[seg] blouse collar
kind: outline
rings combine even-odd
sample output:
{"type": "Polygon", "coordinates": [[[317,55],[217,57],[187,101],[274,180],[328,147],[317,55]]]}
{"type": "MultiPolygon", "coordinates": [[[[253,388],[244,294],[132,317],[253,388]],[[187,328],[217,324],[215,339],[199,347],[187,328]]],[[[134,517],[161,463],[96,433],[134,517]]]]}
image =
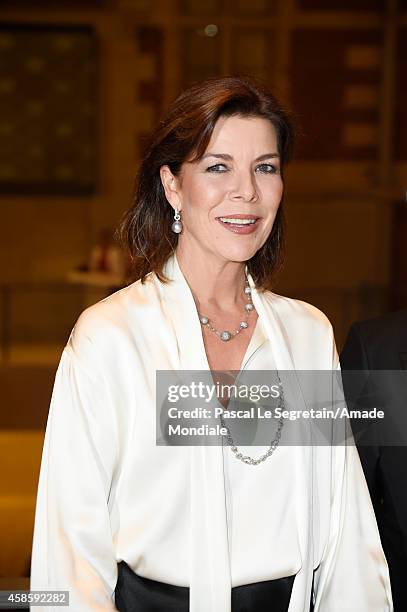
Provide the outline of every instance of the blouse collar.
{"type": "MultiPolygon", "coordinates": [[[[180,363],[180,369],[194,369],[209,370],[202,334],[201,325],[195,302],[189,285],[181,270],[176,252],[172,253],[163,267],[164,274],[171,280],[167,283],[159,283],[159,289],[163,300],[168,306],[167,314],[172,321],[177,338],[180,363]]],[[[275,307],[275,295],[269,291],[264,292],[257,290],[253,279],[246,265],[246,272],[249,284],[252,291],[251,297],[266,334],[271,341],[275,367],[281,370],[291,370],[294,366],[294,361],[290,349],[283,322],[279,317],[275,307]]]]}

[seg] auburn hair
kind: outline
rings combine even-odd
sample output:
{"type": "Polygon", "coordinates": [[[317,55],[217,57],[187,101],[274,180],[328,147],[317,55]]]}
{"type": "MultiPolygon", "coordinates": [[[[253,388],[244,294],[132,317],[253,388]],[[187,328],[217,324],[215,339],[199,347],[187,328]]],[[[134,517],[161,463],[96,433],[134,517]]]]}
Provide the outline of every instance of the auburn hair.
{"type": "MultiPolygon", "coordinates": [[[[196,83],[182,93],[175,99],[151,136],[136,177],[133,204],[125,213],[119,227],[120,238],[129,251],[131,259],[131,276],[133,280],[141,279],[143,283],[148,273],[154,272],[163,283],[168,281],[163,272],[164,264],[177,247],[178,237],[171,229],[174,211],[166,199],[160,175],[160,167],[167,164],[174,176],[178,175],[185,160],[198,161],[205,153],[217,120],[222,116],[260,117],[270,121],[276,132],[278,152],[280,157],[281,172],[292,154],[293,138],[293,127],[288,114],[268,89],[249,77],[227,76],[207,79],[196,83]]],[[[246,262],[258,290],[270,290],[276,273],[282,265],[284,245],[284,215],[281,201],[270,235],[264,244],[251,259],[246,262]]]]}

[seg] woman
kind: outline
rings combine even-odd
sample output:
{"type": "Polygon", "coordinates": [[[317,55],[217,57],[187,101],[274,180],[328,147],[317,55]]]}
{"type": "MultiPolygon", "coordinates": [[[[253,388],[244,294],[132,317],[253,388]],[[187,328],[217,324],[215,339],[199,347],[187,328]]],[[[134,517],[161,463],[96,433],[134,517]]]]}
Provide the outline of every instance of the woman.
{"type": "Polygon", "coordinates": [[[71,334],[58,368],[46,432],[37,501],[32,564],[32,589],[68,589],[73,611],[103,610],[221,612],[283,612],[383,611],[392,609],[388,570],[355,447],[278,446],[279,437],[260,455],[253,446],[248,457],[233,444],[157,447],[155,426],[156,374],[157,370],[240,370],[253,368],[276,371],[336,369],[338,363],[331,326],[323,314],[310,305],[271,293],[272,277],[281,261],[283,170],[291,149],[292,132],[286,115],[272,95],[247,79],[227,77],[196,84],[176,100],[153,136],[140,170],[134,205],[126,214],[122,228],[132,254],[137,281],[82,312],[71,334]]]}

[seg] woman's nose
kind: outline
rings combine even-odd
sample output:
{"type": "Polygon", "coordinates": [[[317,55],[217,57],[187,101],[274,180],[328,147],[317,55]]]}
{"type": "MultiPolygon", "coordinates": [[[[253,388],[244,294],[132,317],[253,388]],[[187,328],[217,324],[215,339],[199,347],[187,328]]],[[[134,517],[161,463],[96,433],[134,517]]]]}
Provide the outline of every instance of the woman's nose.
{"type": "Polygon", "coordinates": [[[235,182],[231,191],[231,198],[236,199],[240,199],[246,201],[254,201],[258,199],[257,185],[256,184],[255,179],[251,173],[243,173],[245,174],[240,174],[235,177],[235,182]]]}

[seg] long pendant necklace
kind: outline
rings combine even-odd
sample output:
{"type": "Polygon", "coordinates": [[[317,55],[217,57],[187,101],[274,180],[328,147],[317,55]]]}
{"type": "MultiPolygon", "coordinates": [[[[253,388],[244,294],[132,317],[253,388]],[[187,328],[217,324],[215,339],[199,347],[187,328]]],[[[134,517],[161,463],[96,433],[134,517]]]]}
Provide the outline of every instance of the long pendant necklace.
{"type": "MultiPolygon", "coordinates": [[[[228,444],[230,445],[231,451],[235,454],[236,458],[249,465],[257,465],[265,460],[274,453],[279,443],[284,422],[283,418],[281,415],[278,421],[278,425],[275,437],[271,442],[267,451],[262,455],[256,459],[248,455],[243,455],[235,444],[229,429],[224,420],[221,414],[220,418],[222,425],[227,431],[226,439],[228,444]]],[[[278,407],[280,408],[280,414],[282,414],[284,407],[284,396],[282,384],[279,376],[277,372],[279,391],[278,407]]]]}
{"type": "Polygon", "coordinates": [[[233,332],[226,330],[218,330],[211,324],[210,320],[207,316],[199,314],[199,318],[202,325],[207,327],[211,331],[215,333],[220,339],[225,342],[229,340],[237,335],[243,330],[249,327],[248,319],[250,314],[254,309],[251,297],[251,290],[248,279],[246,277],[244,290],[245,296],[248,301],[245,305],[245,318],[241,321],[238,329],[233,332]]]}
{"type": "MultiPolygon", "coordinates": [[[[231,451],[235,454],[236,458],[249,465],[257,465],[265,460],[273,454],[279,443],[284,422],[281,416],[279,420],[276,434],[267,451],[262,455],[256,459],[247,455],[243,455],[235,444],[228,427],[225,423],[222,415],[220,415],[222,426],[227,430],[226,441],[230,445],[231,451]]],[[[207,327],[211,331],[215,333],[221,340],[225,342],[236,336],[243,330],[249,327],[248,319],[250,314],[254,309],[251,296],[251,290],[247,276],[246,276],[244,292],[248,301],[245,305],[245,319],[241,321],[238,329],[233,332],[226,330],[221,331],[215,328],[211,323],[208,317],[199,313],[199,318],[202,325],[207,327]]],[[[280,391],[279,394],[279,407],[283,409],[284,405],[283,389],[279,375],[278,378],[280,391]]]]}

